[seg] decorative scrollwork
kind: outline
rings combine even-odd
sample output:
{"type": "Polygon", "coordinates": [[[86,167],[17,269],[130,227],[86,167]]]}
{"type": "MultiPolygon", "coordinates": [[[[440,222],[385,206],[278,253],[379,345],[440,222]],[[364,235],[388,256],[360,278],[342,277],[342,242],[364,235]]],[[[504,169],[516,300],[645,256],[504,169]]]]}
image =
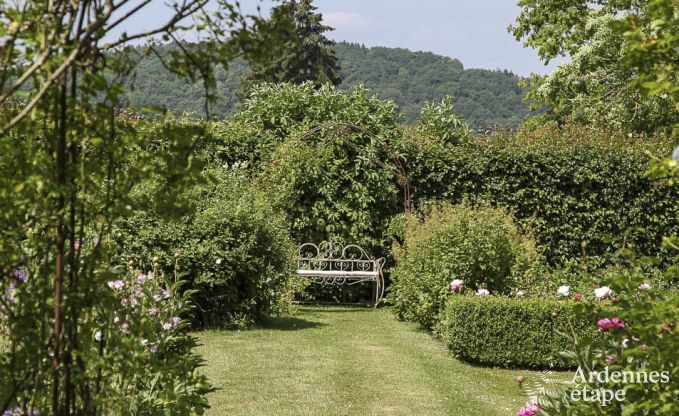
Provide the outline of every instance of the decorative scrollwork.
{"type": "Polygon", "coordinates": [[[297,275],[307,278],[313,283],[335,285],[352,285],[364,282],[374,282],[373,298],[375,306],[384,295],[384,281],[382,270],[385,260],[384,258],[375,259],[359,246],[354,244],[343,246],[337,242],[325,241],[317,245],[312,243],[305,243],[299,246],[296,260],[297,264],[297,275]]]}

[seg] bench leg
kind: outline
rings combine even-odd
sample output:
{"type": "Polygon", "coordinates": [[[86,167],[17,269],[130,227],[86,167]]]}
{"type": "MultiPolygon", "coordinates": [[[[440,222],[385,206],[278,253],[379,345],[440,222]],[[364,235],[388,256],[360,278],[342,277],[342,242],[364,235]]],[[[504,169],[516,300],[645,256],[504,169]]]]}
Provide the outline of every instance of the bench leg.
{"type": "Polygon", "coordinates": [[[378,286],[379,286],[379,282],[376,280],[373,281],[372,297],[373,307],[377,307],[379,289],[378,286]]]}

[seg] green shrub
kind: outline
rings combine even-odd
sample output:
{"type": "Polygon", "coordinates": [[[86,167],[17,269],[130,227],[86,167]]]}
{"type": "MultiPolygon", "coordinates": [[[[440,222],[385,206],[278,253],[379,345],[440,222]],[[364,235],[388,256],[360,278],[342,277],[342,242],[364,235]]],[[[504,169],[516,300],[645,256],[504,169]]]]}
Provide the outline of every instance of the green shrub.
{"type": "Polygon", "coordinates": [[[526,280],[531,278],[540,261],[532,240],[519,232],[510,215],[501,209],[463,204],[457,206],[445,205],[433,208],[422,221],[413,215],[407,216],[402,227],[403,245],[396,244],[394,251],[396,266],[391,272],[393,283],[390,288],[389,300],[395,305],[398,315],[403,319],[416,321],[426,328],[433,328],[440,311],[450,293],[449,283],[455,279],[463,279],[466,287],[472,289],[485,288],[494,293],[507,293],[519,283],[528,286],[526,280]]]}
{"type": "Polygon", "coordinates": [[[392,174],[370,160],[365,155],[383,160],[388,159],[384,152],[364,137],[355,137],[352,141],[364,144],[364,150],[358,151],[339,140],[330,141],[323,149],[301,142],[292,140],[280,146],[274,155],[275,162],[268,165],[258,176],[256,180],[259,188],[270,195],[270,201],[276,211],[286,214],[293,239],[297,242],[317,242],[333,239],[341,242],[358,244],[371,251],[382,242],[382,237],[392,215],[404,209],[399,196],[399,188],[392,174]]]}
{"type": "Polygon", "coordinates": [[[532,298],[519,299],[491,296],[472,296],[454,295],[449,298],[442,315],[439,330],[452,353],[459,358],[469,362],[502,367],[543,368],[568,368],[576,364],[558,353],[572,349],[571,343],[565,335],[571,335],[574,331],[581,343],[587,345],[593,339],[602,337],[596,328],[596,317],[586,308],[577,308],[578,301],[561,301],[532,298]]]}
{"type": "Polygon", "coordinates": [[[274,209],[286,215],[293,240],[297,242],[318,242],[331,239],[360,244],[369,250],[381,244],[383,231],[390,216],[402,209],[400,190],[393,172],[396,168],[387,149],[393,141],[400,121],[394,102],[377,99],[360,86],[348,91],[326,86],[317,89],[310,83],[300,85],[288,84],[265,84],[255,87],[228,125],[215,124],[210,130],[215,137],[213,154],[223,161],[243,160],[242,154],[250,155],[245,162],[254,161],[256,181],[259,188],[268,195],[274,209]],[[301,140],[300,136],[318,125],[347,122],[366,131],[341,129],[320,131],[301,140]],[[238,126],[244,126],[249,133],[244,138],[238,126]]]}
{"type": "Polygon", "coordinates": [[[644,176],[648,161],[647,152],[668,154],[672,144],[657,138],[630,137],[614,131],[599,131],[590,127],[568,124],[560,128],[552,123],[533,130],[524,130],[514,134],[499,132],[489,136],[469,139],[456,146],[451,146],[438,137],[431,137],[410,129],[405,131],[402,140],[402,151],[406,158],[412,196],[415,201],[439,200],[454,203],[483,200],[508,208],[522,229],[530,229],[551,264],[559,264],[586,253],[592,263],[613,262],[623,241],[642,255],[660,254],[664,262],[668,259],[666,252],[657,248],[663,234],[679,232],[675,219],[679,214],[679,207],[671,202],[679,200],[679,191],[662,183],[655,182],[644,176]],[[609,243],[611,236],[619,240],[614,244],[609,243]]]}
{"type": "MultiPolygon", "coordinates": [[[[236,171],[209,171],[210,182],[195,187],[183,197],[194,202],[191,212],[178,218],[164,218],[152,210],[139,212],[117,224],[113,232],[114,248],[121,259],[148,262],[157,255],[163,264],[170,264],[175,253],[180,253],[182,270],[188,274],[189,288],[198,290],[194,298],[197,305],[195,318],[205,325],[230,326],[246,326],[266,314],[274,313],[285,307],[294,286],[290,280],[294,274],[294,248],[289,239],[283,219],[270,208],[264,195],[254,189],[243,175],[236,171]]],[[[136,189],[134,198],[144,198],[149,189],[136,189]]]]}
{"type": "Polygon", "coordinates": [[[443,142],[451,144],[457,144],[464,139],[466,139],[470,131],[469,125],[458,115],[454,112],[453,103],[453,97],[447,96],[438,103],[434,102],[425,102],[418,119],[419,129],[427,133],[435,136],[443,140],[443,142]]]}
{"type": "Polygon", "coordinates": [[[289,138],[300,134],[320,124],[339,122],[351,123],[359,125],[375,134],[382,136],[389,135],[397,126],[400,120],[394,101],[378,99],[375,95],[369,95],[366,89],[361,86],[355,87],[351,90],[342,90],[326,84],[320,88],[315,88],[311,82],[302,84],[262,84],[254,89],[233,118],[235,122],[246,123],[272,134],[282,142],[289,138]]]}

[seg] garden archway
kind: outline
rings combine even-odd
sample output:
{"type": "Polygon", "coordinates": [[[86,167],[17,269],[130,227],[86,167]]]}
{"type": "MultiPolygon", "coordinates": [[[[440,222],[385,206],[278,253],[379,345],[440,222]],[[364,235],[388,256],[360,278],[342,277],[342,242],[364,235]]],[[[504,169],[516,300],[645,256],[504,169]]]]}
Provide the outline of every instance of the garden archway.
{"type": "Polygon", "coordinates": [[[345,137],[352,132],[363,134],[367,136],[381,147],[385,151],[396,167],[391,167],[379,159],[367,154],[362,155],[369,160],[394,176],[403,193],[403,198],[404,212],[408,212],[411,208],[410,187],[404,164],[400,157],[392,151],[388,145],[381,138],[364,127],[352,123],[342,122],[322,124],[312,128],[300,135],[298,139],[305,142],[316,135],[322,133],[329,132],[333,133],[333,136],[323,141],[327,144],[331,138],[335,138],[339,139],[346,145],[359,152],[364,149],[345,137]]]}

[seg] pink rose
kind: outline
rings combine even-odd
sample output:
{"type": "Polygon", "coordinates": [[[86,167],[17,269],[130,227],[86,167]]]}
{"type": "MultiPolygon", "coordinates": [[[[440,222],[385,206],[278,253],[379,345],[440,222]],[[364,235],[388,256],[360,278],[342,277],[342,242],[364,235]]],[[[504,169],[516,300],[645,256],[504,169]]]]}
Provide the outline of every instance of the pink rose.
{"type": "Polygon", "coordinates": [[[616,317],[612,318],[603,318],[596,322],[598,327],[600,331],[606,331],[613,328],[624,328],[625,324],[623,321],[616,317]]]}

